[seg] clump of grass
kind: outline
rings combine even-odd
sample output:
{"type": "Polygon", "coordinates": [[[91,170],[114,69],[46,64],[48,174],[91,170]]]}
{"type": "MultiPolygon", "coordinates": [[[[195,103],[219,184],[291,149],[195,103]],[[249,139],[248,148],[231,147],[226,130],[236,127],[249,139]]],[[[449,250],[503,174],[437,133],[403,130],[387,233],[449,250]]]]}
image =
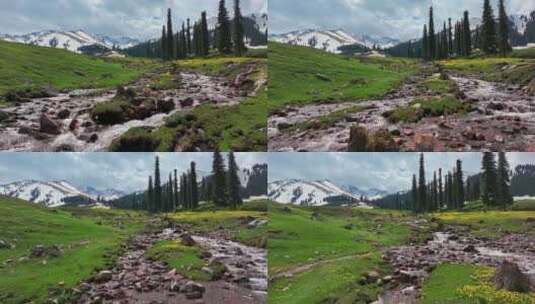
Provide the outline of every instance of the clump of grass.
{"type": "Polygon", "coordinates": [[[121,97],[117,97],[112,100],[108,102],[99,103],[94,106],[91,111],[91,118],[97,123],[103,125],[113,125],[121,123],[127,120],[127,112],[131,110],[134,107],[127,100],[121,97]]]}
{"type": "Polygon", "coordinates": [[[451,96],[446,96],[446,97],[426,99],[417,99],[412,102],[406,107],[401,107],[391,112],[385,113],[385,115],[391,123],[396,123],[403,122],[414,123],[419,121],[425,117],[435,117],[445,115],[459,114],[461,115],[470,111],[470,106],[451,96]]]}

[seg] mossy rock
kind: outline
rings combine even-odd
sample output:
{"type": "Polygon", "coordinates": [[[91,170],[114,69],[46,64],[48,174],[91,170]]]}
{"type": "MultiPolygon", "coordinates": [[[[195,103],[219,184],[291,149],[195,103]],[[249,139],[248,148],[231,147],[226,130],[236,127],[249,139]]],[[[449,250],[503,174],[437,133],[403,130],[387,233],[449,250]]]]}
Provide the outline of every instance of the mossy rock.
{"type": "Polygon", "coordinates": [[[160,144],[160,140],[153,135],[150,128],[132,128],[124,134],[119,138],[113,141],[109,149],[111,153],[112,152],[142,152],[155,151],[160,144]]]}

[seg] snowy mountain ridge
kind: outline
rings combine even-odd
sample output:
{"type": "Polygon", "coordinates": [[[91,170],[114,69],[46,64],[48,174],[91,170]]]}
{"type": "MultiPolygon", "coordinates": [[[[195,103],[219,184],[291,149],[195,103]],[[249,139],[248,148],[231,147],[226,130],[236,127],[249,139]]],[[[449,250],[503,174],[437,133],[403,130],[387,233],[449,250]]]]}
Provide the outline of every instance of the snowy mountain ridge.
{"type": "Polygon", "coordinates": [[[358,204],[362,206],[368,206],[361,201],[361,196],[365,196],[362,191],[357,194],[340,187],[328,180],[312,181],[308,181],[296,179],[275,181],[268,184],[268,195],[270,199],[280,203],[308,206],[322,206],[332,204],[358,204]]]}
{"type": "Polygon", "coordinates": [[[59,30],[47,30],[20,35],[0,34],[0,39],[7,41],[41,46],[58,48],[67,50],[78,53],[81,53],[80,48],[86,46],[97,45],[111,50],[114,46],[121,48],[128,48],[141,42],[136,39],[125,37],[113,37],[102,35],[91,34],[82,30],[67,31],[59,30]]]}
{"type": "Polygon", "coordinates": [[[0,195],[3,195],[16,198],[43,205],[47,207],[57,207],[69,204],[89,204],[96,203],[97,197],[107,201],[125,195],[121,191],[110,189],[100,191],[92,187],[88,187],[84,190],[81,190],[77,187],[66,181],[48,181],[24,180],[2,185],[0,185],[0,195]]]}
{"type": "Polygon", "coordinates": [[[333,53],[340,53],[339,47],[350,45],[360,45],[371,49],[375,46],[383,48],[387,48],[398,44],[400,41],[396,39],[387,37],[382,37],[370,35],[354,35],[342,29],[328,30],[330,29],[306,29],[270,36],[271,41],[295,45],[305,46],[323,50],[333,53]]]}

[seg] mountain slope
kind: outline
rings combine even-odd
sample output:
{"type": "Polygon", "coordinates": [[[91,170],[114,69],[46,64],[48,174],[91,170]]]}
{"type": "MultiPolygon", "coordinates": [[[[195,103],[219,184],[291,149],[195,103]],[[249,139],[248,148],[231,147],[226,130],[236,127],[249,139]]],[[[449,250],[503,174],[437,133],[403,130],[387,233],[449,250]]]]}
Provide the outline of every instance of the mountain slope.
{"type": "Polygon", "coordinates": [[[111,49],[115,46],[121,48],[128,48],[140,42],[134,38],[124,37],[115,38],[103,35],[96,35],[88,33],[82,30],[70,31],[65,31],[47,30],[45,31],[36,32],[20,35],[14,35],[0,34],[0,38],[7,41],[48,47],[64,49],[73,52],[80,53],[82,52],[81,48],[86,46],[97,45],[107,49],[111,49]]]}
{"type": "Polygon", "coordinates": [[[281,203],[305,206],[341,205],[357,203],[366,206],[360,202],[360,196],[345,190],[342,188],[327,180],[319,181],[309,181],[294,179],[286,180],[272,182],[268,184],[268,195],[271,200],[281,203]]]}
{"type": "Polygon", "coordinates": [[[87,187],[85,192],[65,181],[47,181],[25,180],[4,185],[0,185],[0,195],[16,198],[42,205],[46,207],[57,207],[72,204],[80,205],[95,204],[97,199],[100,198],[103,200],[111,200],[123,195],[120,191],[110,189],[103,191],[99,191],[92,187],[87,187]]]}

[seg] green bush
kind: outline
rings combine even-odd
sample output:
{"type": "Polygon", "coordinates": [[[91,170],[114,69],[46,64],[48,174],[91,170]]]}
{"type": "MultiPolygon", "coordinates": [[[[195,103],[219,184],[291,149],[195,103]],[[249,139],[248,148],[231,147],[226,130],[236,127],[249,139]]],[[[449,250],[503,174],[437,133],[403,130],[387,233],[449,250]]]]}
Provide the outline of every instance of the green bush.
{"type": "Polygon", "coordinates": [[[105,102],[95,105],[91,111],[91,117],[97,124],[106,125],[113,125],[121,123],[127,120],[127,112],[133,107],[128,102],[120,98],[116,98],[109,102],[105,102]]]}
{"type": "Polygon", "coordinates": [[[110,147],[110,152],[140,152],[155,151],[160,144],[160,140],[152,134],[150,129],[146,128],[132,128],[124,134],[119,138],[113,141],[110,147]]]}

